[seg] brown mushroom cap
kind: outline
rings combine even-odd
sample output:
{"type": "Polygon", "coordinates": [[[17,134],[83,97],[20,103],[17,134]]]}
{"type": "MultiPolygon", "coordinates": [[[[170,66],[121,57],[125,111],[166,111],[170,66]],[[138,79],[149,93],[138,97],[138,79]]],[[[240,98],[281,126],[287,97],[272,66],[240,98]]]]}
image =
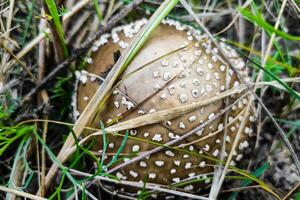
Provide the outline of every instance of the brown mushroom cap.
{"type": "MultiPolygon", "coordinates": [[[[213,46],[208,37],[192,28],[170,20],[165,20],[154,32],[122,75],[123,80],[107,101],[106,108],[90,123],[99,128],[99,119],[108,123],[122,114],[123,118],[118,121],[125,121],[149,113],[189,104],[208,99],[226,90],[226,73],[229,69],[229,88],[238,86],[240,82],[227,64],[222,62],[217,48],[213,46]],[[139,108],[134,107],[140,103],[139,108]]],[[[185,152],[166,149],[142,160],[128,165],[115,174],[121,179],[137,181],[144,180],[165,185],[196,177],[213,171],[212,162],[198,156],[189,155],[185,152]]],[[[98,76],[104,77],[106,72],[114,65],[114,55],[118,51],[122,52],[132,40],[132,38],[147,21],[141,20],[125,26],[118,27],[112,31],[111,35],[104,35],[95,45],[94,52],[87,68],[88,76],[86,72],[79,74],[79,78],[84,82],[79,85],[77,94],[77,105],[79,113],[83,111],[89,101],[95,93],[100,83],[93,80],[98,76]]],[[[164,144],[175,138],[184,134],[211,118],[225,106],[224,100],[219,100],[183,116],[164,123],[149,125],[130,130],[130,135],[136,137],[164,144]]],[[[222,146],[224,122],[224,115],[216,119],[202,130],[182,141],[180,145],[192,143],[183,148],[201,154],[206,152],[218,158],[222,146]],[[197,142],[200,138],[206,138],[197,142]]],[[[226,138],[226,153],[230,151],[239,126],[243,117],[240,113],[249,100],[244,98],[229,111],[228,124],[228,134],[226,138]]],[[[243,149],[248,147],[248,139],[252,132],[251,125],[254,118],[250,115],[239,142],[239,148],[234,154],[234,161],[239,161],[242,157],[243,149]]],[[[122,151],[123,154],[130,154],[149,150],[157,147],[152,144],[129,139],[122,151]]],[[[235,65],[234,67],[246,76],[245,64],[235,51],[221,43],[222,47],[227,55],[235,65]]],[[[122,142],[122,137],[109,136],[108,154],[116,153],[122,142]]],[[[194,191],[200,189],[188,184],[184,189],[188,191],[194,191]]],[[[102,142],[100,137],[99,142],[94,148],[98,150],[102,149],[102,142]]],[[[241,95],[236,95],[229,99],[231,103],[241,95]]],[[[107,162],[112,158],[108,155],[107,162]]]]}

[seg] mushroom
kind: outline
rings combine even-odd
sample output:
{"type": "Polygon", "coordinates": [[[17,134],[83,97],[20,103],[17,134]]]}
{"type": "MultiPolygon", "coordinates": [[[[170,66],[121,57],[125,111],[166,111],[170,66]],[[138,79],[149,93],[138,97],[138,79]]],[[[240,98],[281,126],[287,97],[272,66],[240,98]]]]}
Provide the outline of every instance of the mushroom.
{"type": "MultiPolygon", "coordinates": [[[[145,114],[193,103],[211,98],[230,88],[239,86],[240,82],[233,71],[224,60],[217,49],[206,35],[197,30],[173,20],[165,20],[157,28],[121,76],[122,80],[107,101],[107,105],[97,116],[91,124],[98,128],[100,120],[109,124],[120,115],[123,117],[118,121],[125,121],[145,114]]],[[[224,136],[224,114],[214,120],[207,126],[181,142],[178,146],[184,146],[185,151],[177,151],[167,148],[141,160],[130,164],[114,174],[122,180],[140,181],[145,180],[152,183],[167,185],[194,178],[208,173],[213,172],[213,162],[198,156],[190,155],[187,150],[201,154],[209,154],[217,158],[220,154],[224,136]]],[[[77,92],[77,107],[79,114],[83,111],[99,86],[99,84],[113,65],[116,55],[128,47],[134,36],[148,20],[143,19],[126,25],[114,28],[110,35],[104,35],[97,41],[92,49],[93,52],[86,70],[77,74],[80,81],[77,92]]],[[[213,118],[218,112],[226,106],[224,99],[209,104],[180,117],[161,123],[141,127],[128,131],[131,136],[163,144],[169,142],[195,128],[206,121],[213,118]]],[[[233,141],[243,118],[241,111],[248,102],[247,96],[233,106],[228,112],[228,116],[225,157],[227,156],[232,146],[233,141]]],[[[238,147],[234,154],[232,165],[241,160],[243,155],[243,150],[249,146],[248,140],[253,133],[252,128],[254,117],[250,115],[239,141],[238,147]]],[[[154,144],[129,139],[122,150],[123,154],[130,155],[156,148],[154,144]]],[[[228,58],[234,63],[236,69],[247,79],[245,64],[235,51],[221,42],[220,45],[228,58]]],[[[115,154],[124,138],[108,135],[108,155],[115,154]]],[[[182,188],[187,191],[196,191],[200,188],[190,184],[182,188]]],[[[238,94],[229,97],[229,103],[233,102],[242,95],[238,94]]],[[[101,136],[94,148],[98,150],[102,148],[101,136]]],[[[113,156],[108,156],[106,162],[110,161],[113,156]]]]}

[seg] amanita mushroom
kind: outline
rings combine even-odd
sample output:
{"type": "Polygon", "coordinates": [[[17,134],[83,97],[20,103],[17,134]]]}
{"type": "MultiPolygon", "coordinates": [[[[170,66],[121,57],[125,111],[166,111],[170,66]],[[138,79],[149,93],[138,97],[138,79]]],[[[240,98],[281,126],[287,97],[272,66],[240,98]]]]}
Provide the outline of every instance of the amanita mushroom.
{"type": "MultiPolygon", "coordinates": [[[[165,20],[154,32],[122,75],[123,80],[107,101],[105,109],[99,113],[92,123],[95,127],[99,127],[99,120],[109,123],[120,115],[124,117],[119,121],[125,121],[149,113],[189,104],[211,98],[225,91],[227,87],[231,88],[239,86],[240,82],[228,64],[221,61],[219,52],[207,36],[199,31],[175,21],[165,20]]],[[[193,178],[213,171],[213,162],[198,156],[194,156],[185,152],[165,149],[140,161],[131,163],[114,174],[122,180],[141,181],[141,180],[166,185],[193,178]]],[[[78,87],[77,98],[77,110],[81,113],[99,86],[99,81],[94,81],[100,77],[105,78],[105,75],[114,64],[114,56],[117,52],[121,53],[130,43],[133,37],[148,20],[140,20],[127,25],[116,27],[110,34],[101,36],[92,49],[92,56],[88,60],[89,64],[86,70],[77,74],[82,82],[78,87]]],[[[140,127],[134,130],[130,130],[130,135],[136,137],[163,144],[195,128],[205,121],[214,117],[225,106],[225,99],[209,104],[178,118],[162,123],[140,127]]],[[[207,153],[218,158],[223,143],[225,115],[222,115],[200,131],[182,141],[178,146],[191,143],[183,149],[201,154],[207,153]]],[[[228,122],[225,157],[230,150],[243,116],[240,112],[248,102],[248,97],[241,100],[228,111],[228,122]]],[[[248,147],[249,136],[253,133],[251,127],[254,117],[250,115],[239,141],[238,149],[234,154],[234,159],[232,163],[241,160],[244,149],[248,147]]],[[[131,154],[154,149],[155,145],[144,142],[129,139],[123,149],[121,154],[131,154]]],[[[230,60],[235,64],[235,68],[247,78],[245,64],[235,51],[221,42],[221,46],[230,60]]],[[[123,138],[108,135],[108,155],[115,153],[119,148],[123,138]]],[[[183,188],[188,191],[195,191],[201,189],[189,184],[183,188]]],[[[228,98],[230,104],[241,95],[237,94],[228,98]]],[[[102,145],[101,136],[95,148],[101,151],[102,145]]],[[[108,156],[106,160],[108,163],[112,156],[108,156]]]]}

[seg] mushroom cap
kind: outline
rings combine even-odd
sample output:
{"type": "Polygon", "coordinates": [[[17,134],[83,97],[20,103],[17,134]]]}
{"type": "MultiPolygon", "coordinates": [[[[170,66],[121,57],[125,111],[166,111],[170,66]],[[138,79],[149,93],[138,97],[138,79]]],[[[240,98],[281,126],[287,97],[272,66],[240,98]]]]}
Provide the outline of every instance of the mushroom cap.
{"type": "MultiPolygon", "coordinates": [[[[211,98],[226,90],[226,83],[230,88],[238,86],[240,82],[234,72],[228,68],[228,64],[222,61],[220,53],[207,36],[199,31],[175,21],[165,20],[156,29],[119,79],[122,80],[107,101],[106,107],[99,113],[90,124],[95,127],[99,127],[99,120],[108,123],[120,116],[119,122],[135,118],[144,114],[190,104],[211,98]],[[226,80],[227,70],[229,75],[226,80]]],[[[194,178],[212,172],[214,163],[202,157],[189,154],[187,150],[199,154],[207,153],[218,158],[223,143],[225,114],[217,118],[202,130],[185,139],[175,146],[185,145],[184,151],[172,150],[167,148],[144,159],[130,164],[115,173],[121,180],[144,181],[166,185],[194,178]]],[[[93,48],[94,52],[86,70],[77,77],[84,83],[79,84],[77,94],[77,110],[81,113],[95,93],[101,81],[94,81],[95,77],[104,77],[114,64],[114,57],[119,50],[121,54],[131,41],[133,37],[147,21],[140,20],[133,23],[115,28],[110,35],[102,36],[93,48]]],[[[224,100],[218,100],[182,116],[166,122],[140,127],[129,131],[130,135],[141,139],[164,144],[190,131],[214,116],[226,106],[224,100]]],[[[228,125],[226,141],[226,152],[229,153],[243,116],[241,112],[248,102],[248,97],[245,97],[228,111],[228,125]]],[[[241,160],[244,149],[249,146],[248,141],[252,131],[253,116],[250,115],[239,141],[239,147],[234,154],[233,162],[241,160]]],[[[153,149],[156,145],[136,140],[129,139],[122,150],[122,154],[129,155],[153,149]]],[[[221,42],[221,46],[227,56],[235,65],[236,69],[247,78],[247,72],[243,61],[236,52],[221,42]]],[[[107,162],[109,162],[120,146],[123,138],[107,134],[108,138],[107,162]]],[[[183,188],[188,191],[195,191],[200,188],[190,184],[183,188]]],[[[100,137],[93,149],[99,150],[102,148],[102,140],[100,137]]],[[[229,97],[229,103],[234,102],[242,94],[237,94],[229,97]]]]}

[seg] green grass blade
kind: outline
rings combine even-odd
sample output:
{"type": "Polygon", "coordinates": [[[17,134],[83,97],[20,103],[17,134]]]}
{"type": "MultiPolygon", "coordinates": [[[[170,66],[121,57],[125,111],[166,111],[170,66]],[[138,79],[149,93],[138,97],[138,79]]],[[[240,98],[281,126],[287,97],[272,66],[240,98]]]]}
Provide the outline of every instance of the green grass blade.
{"type": "MultiPolygon", "coordinates": [[[[268,169],[269,165],[268,163],[264,163],[264,164],[255,170],[252,174],[253,176],[258,177],[260,176],[268,169]]],[[[233,200],[237,197],[238,193],[239,192],[233,192],[228,198],[228,200],[233,200]]],[[[253,181],[250,180],[245,180],[242,182],[242,186],[244,187],[248,185],[253,181]]]]}
{"type": "Polygon", "coordinates": [[[281,85],[293,96],[299,100],[300,100],[300,95],[291,88],[279,78],[269,71],[261,66],[259,63],[250,58],[242,52],[235,48],[235,50],[239,52],[242,55],[249,60],[254,64],[260,69],[262,70],[271,77],[275,80],[281,85]]]}
{"type": "Polygon", "coordinates": [[[121,144],[116,153],[113,157],[109,164],[108,163],[107,168],[109,167],[117,161],[118,157],[125,145],[128,139],[128,132],[130,131],[126,130],[126,132],[121,144]]]}
{"type": "Polygon", "coordinates": [[[263,17],[259,14],[254,14],[248,9],[239,9],[239,12],[248,20],[254,23],[255,23],[270,33],[274,33],[273,32],[277,35],[285,39],[289,40],[300,41],[300,37],[292,35],[291,35],[282,31],[274,29],[274,27],[263,19],[263,17]]]}
{"type": "Polygon", "coordinates": [[[101,23],[103,19],[102,14],[101,8],[100,8],[98,0],[93,0],[94,7],[98,18],[100,23],[101,23]]]}
{"type": "Polygon", "coordinates": [[[47,6],[53,22],[55,27],[58,34],[58,36],[60,40],[62,48],[63,48],[64,56],[67,57],[69,56],[69,54],[65,39],[64,31],[60,19],[58,11],[56,4],[54,0],[45,0],[47,6]]]}

